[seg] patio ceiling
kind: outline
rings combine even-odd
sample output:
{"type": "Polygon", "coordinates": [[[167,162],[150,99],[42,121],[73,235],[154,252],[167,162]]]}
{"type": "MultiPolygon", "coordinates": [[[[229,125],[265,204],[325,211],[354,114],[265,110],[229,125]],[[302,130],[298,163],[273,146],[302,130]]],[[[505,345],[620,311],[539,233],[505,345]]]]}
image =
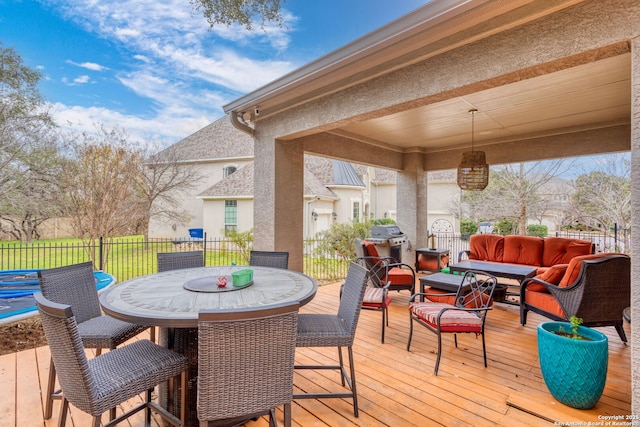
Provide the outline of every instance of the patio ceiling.
{"type": "Polygon", "coordinates": [[[331,132],[345,137],[377,145],[391,146],[403,150],[419,148],[426,152],[430,152],[470,147],[471,115],[460,113],[476,107],[474,146],[589,130],[630,123],[631,99],[630,54],[624,54],[545,75],[459,97],[413,109],[345,126],[331,132]]]}

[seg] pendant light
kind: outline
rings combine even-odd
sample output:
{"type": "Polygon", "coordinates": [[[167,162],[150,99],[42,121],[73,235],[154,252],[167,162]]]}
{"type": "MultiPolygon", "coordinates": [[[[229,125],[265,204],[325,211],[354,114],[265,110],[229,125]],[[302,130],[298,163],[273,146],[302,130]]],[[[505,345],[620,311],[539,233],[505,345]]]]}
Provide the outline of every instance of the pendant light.
{"type": "Polygon", "coordinates": [[[488,184],[489,167],[486,161],[484,151],[473,151],[474,135],[474,115],[478,110],[474,108],[468,111],[472,116],[471,139],[471,151],[463,152],[461,161],[457,170],[457,185],[463,190],[484,190],[488,184]]]}

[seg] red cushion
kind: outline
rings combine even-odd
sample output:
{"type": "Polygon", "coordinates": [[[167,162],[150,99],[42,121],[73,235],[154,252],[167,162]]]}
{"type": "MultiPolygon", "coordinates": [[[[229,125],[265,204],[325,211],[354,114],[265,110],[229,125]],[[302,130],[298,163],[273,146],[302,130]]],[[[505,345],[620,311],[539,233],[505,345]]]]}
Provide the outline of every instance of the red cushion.
{"type": "MultiPolygon", "coordinates": [[[[440,323],[440,330],[444,332],[463,332],[482,333],[482,321],[476,314],[461,310],[448,310],[442,315],[440,323]]],[[[437,318],[440,311],[444,308],[448,308],[453,307],[449,304],[432,302],[417,302],[410,305],[411,312],[417,317],[434,328],[437,328],[437,318]]]]}
{"type": "MultiPolygon", "coordinates": [[[[557,285],[558,285],[564,276],[568,268],[568,264],[559,264],[548,268],[545,272],[535,277],[543,281],[557,285]]],[[[548,292],[547,288],[543,284],[532,282],[527,285],[527,291],[542,292],[548,292]]]]}
{"type": "Polygon", "coordinates": [[[384,289],[380,288],[376,288],[368,286],[365,291],[363,302],[363,306],[367,307],[378,308],[386,307],[391,303],[391,298],[387,294],[383,301],[384,289]]]}
{"type": "MultiPolygon", "coordinates": [[[[418,259],[418,266],[417,270],[423,270],[438,271],[438,259],[431,256],[424,256],[423,254],[419,254],[418,259]]],[[[443,268],[449,263],[449,256],[441,256],[440,267],[443,268]]]]}
{"type": "Polygon", "coordinates": [[[504,245],[504,251],[503,262],[507,263],[520,264],[535,266],[542,266],[542,260],[544,241],[542,238],[530,236],[509,235],[511,236],[505,236],[504,245]]]}
{"type": "Polygon", "coordinates": [[[592,244],[590,241],[567,238],[555,237],[548,237],[544,239],[544,248],[542,262],[542,266],[552,266],[558,264],[568,264],[574,257],[591,254],[592,244]]]}
{"type": "Polygon", "coordinates": [[[563,318],[566,318],[566,315],[560,306],[558,302],[552,294],[544,292],[526,292],[526,303],[533,306],[541,309],[545,311],[556,315],[563,318]]]}
{"type": "Polygon", "coordinates": [[[366,253],[367,256],[379,258],[380,257],[376,247],[373,243],[367,241],[363,241],[367,254],[366,253]]]}
{"type": "Polygon", "coordinates": [[[391,282],[392,285],[408,285],[414,283],[414,277],[412,272],[403,269],[398,267],[393,267],[395,268],[390,269],[388,275],[387,280],[391,282]]]}
{"type": "Polygon", "coordinates": [[[559,287],[567,287],[574,283],[577,279],[579,275],[582,265],[582,261],[587,260],[592,260],[597,259],[608,256],[615,255],[619,255],[628,256],[624,254],[612,253],[600,253],[598,254],[594,254],[579,256],[572,259],[568,266],[567,271],[562,279],[559,284],[559,287]]]}
{"type": "Polygon", "coordinates": [[[470,252],[469,259],[484,261],[503,262],[504,244],[504,237],[499,235],[485,234],[475,234],[470,237],[470,252]]]}

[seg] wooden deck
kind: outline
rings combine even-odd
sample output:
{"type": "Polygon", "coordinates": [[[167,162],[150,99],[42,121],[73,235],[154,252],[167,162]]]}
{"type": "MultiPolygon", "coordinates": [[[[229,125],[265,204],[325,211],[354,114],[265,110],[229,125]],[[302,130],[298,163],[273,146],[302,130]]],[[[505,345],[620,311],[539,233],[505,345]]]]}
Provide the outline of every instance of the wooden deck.
{"type": "MultiPolygon", "coordinates": [[[[436,345],[436,336],[422,327],[416,328],[410,353],[405,350],[408,333],[407,293],[394,293],[385,345],[380,343],[380,312],[362,311],[354,347],[360,414],[359,418],[354,418],[350,401],[335,399],[294,401],[292,423],[296,426],[491,426],[540,426],[571,422],[599,422],[599,415],[624,415],[630,413],[630,347],[622,343],[613,328],[599,328],[609,336],[609,371],[604,395],[593,410],[582,411],[569,408],[555,401],[546,389],[538,364],[535,326],[544,318],[530,312],[527,327],[520,326],[518,307],[498,303],[488,317],[486,336],[489,367],[483,368],[481,342],[472,335],[459,335],[459,349],[453,347],[453,338],[447,334],[444,339],[444,350],[438,376],[433,375],[436,345]]],[[[43,410],[40,390],[46,386],[49,358],[48,347],[42,347],[0,357],[0,383],[3,389],[0,404],[0,427],[54,426],[57,422],[58,402],[54,408],[54,418],[44,423],[42,419],[43,410]]],[[[295,374],[295,391],[316,391],[339,388],[339,377],[332,371],[302,371],[295,374]]],[[[315,299],[303,308],[303,312],[333,312],[337,309],[339,284],[321,286],[315,299]]],[[[337,351],[330,349],[298,349],[296,358],[299,362],[334,363],[337,351]]],[[[67,425],[82,427],[89,425],[89,417],[72,407],[67,425]]],[[[129,426],[144,426],[143,415],[139,414],[130,421],[129,426]]],[[[267,426],[266,421],[261,419],[247,426],[267,426]]],[[[282,425],[282,411],[277,416],[282,425]]]]}

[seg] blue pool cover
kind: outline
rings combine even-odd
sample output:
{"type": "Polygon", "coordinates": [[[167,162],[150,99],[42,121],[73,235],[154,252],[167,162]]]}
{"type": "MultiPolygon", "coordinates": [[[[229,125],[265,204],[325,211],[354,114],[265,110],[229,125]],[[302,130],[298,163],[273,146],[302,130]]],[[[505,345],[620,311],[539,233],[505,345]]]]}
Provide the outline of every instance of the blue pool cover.
{"type": "MultiPolygon", "coordinates": [[[[37,273],[40,270],[6,270],[0,272],[0,323],[8,322],[36,314],[37,310],[32,293],[40,291],[37,273]]],[[[96,280],[96,286],[98,291],[102,290],[114,282],[114,277],[101,271],[94,272],[96,280]]]]}

